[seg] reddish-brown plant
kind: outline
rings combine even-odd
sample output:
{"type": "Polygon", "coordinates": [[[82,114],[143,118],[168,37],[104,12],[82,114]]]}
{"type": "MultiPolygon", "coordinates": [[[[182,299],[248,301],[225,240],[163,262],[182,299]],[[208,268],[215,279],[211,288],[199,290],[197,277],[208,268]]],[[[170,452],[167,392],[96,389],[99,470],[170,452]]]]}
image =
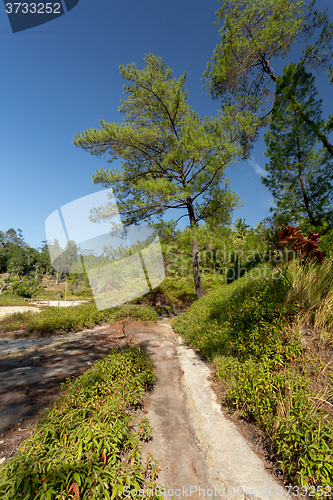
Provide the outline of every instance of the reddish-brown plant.
{"type": "Polygon", "coordinates": [[[325,253],[319,248],[318,244],[320,243],[319,234],[310,232],[308,236],[304,235],[302,231],[297,227],[289,225],[282,225],[282,230],[278,232],[278,242],[277,249],[280,250],[287,247],[299,253],[301,258],[301,263],[303,263],[310,258],[315,262],[322,263],[325,258],[325,253]]]}

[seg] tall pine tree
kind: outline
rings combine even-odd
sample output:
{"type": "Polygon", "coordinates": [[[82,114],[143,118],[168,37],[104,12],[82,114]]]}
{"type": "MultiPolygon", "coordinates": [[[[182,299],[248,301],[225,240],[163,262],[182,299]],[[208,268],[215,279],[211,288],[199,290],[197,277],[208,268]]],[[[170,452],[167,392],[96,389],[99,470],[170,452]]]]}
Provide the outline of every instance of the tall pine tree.
{"type": "Polygon", "coordinates": [[[274,218],[281,223],[287,223],[301,226],[305,229],[322,230],[332,224],[333,209],[332,205],[333,197],[333,169],[332,158],[326,148],[319,148],[321,144],[310,125],[303,121],[298,111],[299,106],[312,121],[318,123],[322,122],[321,113],[321,101],[316,98],[317,92],[314,85],[314,78],[312,74],[306,72],[303,66],[296,66],[291,62],[284,70],[283,77],[278,77],[270,130],[265,136],[267,148],[266,154],[270,161],[265,167],[268,173],[267,177],[262,178],[263,183],[272,191],[277,207],[272,209],[275,213],[274,218]]]}
{"type": "Polygon", "coordinates": [[[100,130],[90,129],[75,137],[74,144],[96,156],[109,155],[109,163],[118,158],[124,160],[119,169],[100,169],[93,177],[94,182],[113,189],[124,225],[137,224],[144,221],[159,221],[168,209],[179,209],[179,219],[187,217],[192,237],[192,265],[195,289],[199,299],[205,293],[201,281],[199,269],[199,251],[197,233],[200,222],[208,222],[213,218],[215,225],[228,220],[228,216],[238,204],[238,196],[231,193],[224,175],[226,167],[238,159],[241,152],[238,142],[237,129],[231,115],[202,119],[189,106],[185,87],[185,74],[178,79],[173,77],[171,69],[166,66],[162,58],[150,53],[145,58],[146,65],[141,71],[133,64],[121,67],[121,73],[126,82],[124,89],[127,96],[119,109],[124,116],[122,124],[101,122],[100,130]]]}

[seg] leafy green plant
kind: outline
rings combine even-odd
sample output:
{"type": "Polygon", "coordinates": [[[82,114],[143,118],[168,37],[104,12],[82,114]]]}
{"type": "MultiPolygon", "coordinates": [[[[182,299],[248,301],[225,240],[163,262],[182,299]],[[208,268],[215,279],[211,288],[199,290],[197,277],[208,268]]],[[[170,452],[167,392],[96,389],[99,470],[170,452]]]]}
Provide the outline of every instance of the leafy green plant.
{"type": "Polygon", "coordinates": [[[153,458],[149,456],[145,467],[141,462],[141,442],[151,435],[151,429],[146,418],[137,425],[133,424],[130,409],[142,404],[144,393],[154,382],[155,377],[152,363],[148,356],[138,347],[127,344],[122,351],[114,350],[77,379],[67,381],[65,393],[38,422],[32,435],[20,445],[18,454],[4,463],[0,480],[0,495],[5,500],[21,498],[27,500],[31,498],[39,499],[96,498],[111,499],[121,497],[126,486],[129,490],[150,487],[154,492],[156,487],[155,477],[159,466],[153,458]]]}
{"type": "Polygon", "coordinates": [[[320,248],[328,255],[333,256],[333,229],[330,229],[322,234],[320,243],[319,244],[320,248]]]}

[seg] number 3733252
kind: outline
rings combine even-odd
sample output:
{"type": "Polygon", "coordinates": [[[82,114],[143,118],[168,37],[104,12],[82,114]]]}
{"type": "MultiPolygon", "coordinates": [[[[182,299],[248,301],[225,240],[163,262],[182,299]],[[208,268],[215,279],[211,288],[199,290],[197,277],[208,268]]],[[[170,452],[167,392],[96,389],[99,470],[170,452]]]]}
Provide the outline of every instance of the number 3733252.
{"type": "Polygon", "coordinates": [[[35,14],[61,14],[61,4],[59,3],[6,3],[6,10],[7,14],[17,13],[28,14],[26,13],[35,14]]]}

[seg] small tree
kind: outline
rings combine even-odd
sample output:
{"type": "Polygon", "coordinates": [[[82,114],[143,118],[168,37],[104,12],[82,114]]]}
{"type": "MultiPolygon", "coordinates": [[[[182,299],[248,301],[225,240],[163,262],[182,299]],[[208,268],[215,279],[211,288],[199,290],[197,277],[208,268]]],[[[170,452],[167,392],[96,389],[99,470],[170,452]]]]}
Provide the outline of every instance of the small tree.
{"type": "Polygon", "coordinates": [[[243,240],[244,240],[247,232],[247,230],[250,226],[246,224],[245,223],[245,219],[238,218],[233,225],[236,231],[236,233],[237,237],[243,240]]]}
{"type": "MultiPolygon", "coordinates": [[[[238,204],[238,197],[229,191],[224,174],[225,168],[238,158],[241,150],[237,143],[236,129],[231,117],[209,118],[202,119],[190,107],[187,101],[187,92],[184,88],[186,74],[177,79],[172,77],[172,71],[164,63],[162,59],[152,54],[145,57],[146,67],[140,71],[135,64],[120,67],[122,76],[127,82],[124,86],[127,99],[121,101],[120,111],[124,116],[123,124],[101,122],[101,130],[90,129],[75,137],[74,144],[99,157],[106,153],[110,155],[109,163],[118,158],[122,159],[121,169],[104,170],[102,167],[93,177],[93,181],[107,187],[112,187],[117,198],[118,208],[125,226],[146,221],[159,222],[167,209],[178,209],[180,213],[179,219],[187,216],[192,237],[192,266],[196,293],[199,298],[205,293],[200,279],[198,242],[196,234],[201,221],[207,221],[213,217],[216,223],[224,219],[238,204]]],[[[103,215],[96,213],[96,220],[103,215]]]]}
{"type": "Polygon", "coordinates": [[[83,263],[83,258],[81,264],[83,268],[83,273],[80,272],[76,273],[72,271],[68,274],[67,279],[67,285],[70,292],[74,295],[92,295],[92,292],[89,283],[88,275],[84,268],[83,263]]]}
{"type": "Polygon", "coordinates": [[[12,275],[4,280],[2,283],[0,281],[0,296],[5,292],[10,291],[11,294],[16,294],[20,295],[24,297],[30,298],[35,295],[40,291],[45,289],[42,285],[42,277],[40,276],[35,277],[31,275],[32,276],[25,276],[17,274],[12,273],[12,275]]]}

